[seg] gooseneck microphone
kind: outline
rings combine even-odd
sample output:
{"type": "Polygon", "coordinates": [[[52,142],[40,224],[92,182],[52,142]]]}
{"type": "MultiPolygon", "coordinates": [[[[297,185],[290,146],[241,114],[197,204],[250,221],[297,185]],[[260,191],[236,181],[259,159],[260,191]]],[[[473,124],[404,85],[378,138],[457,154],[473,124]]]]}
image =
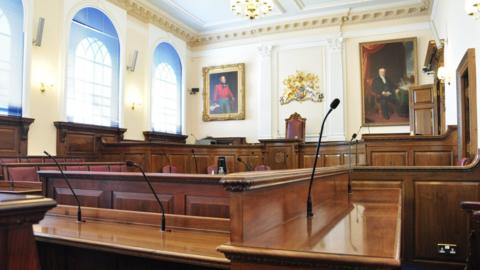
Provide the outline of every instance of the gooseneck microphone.
{"type": "Polygon", "coordinates": [[[243,160],[239,157],[237,159],[238,163],[239,162],[243,164],[244,164],[245,168],[246,166],[247,171],[252,171],[252,169],[251,165],[243,160]]]}
{"type": "Polygon", "coordinates": [[[195,150],[193,148],[191,151],[193,156],[195,167],[195,173],[198,174],[198,168],[196,156],[195,154],[195,150]]]}
{"type": "Polygon", "coordinates": [[[72,193],[76,201],[77,205],[77,221],[78,223],[85,222],[83,219],[82,221],[81,205],[77,195],[71,185],[63,170],[60,165],[54,157],[50,155],[47,151],[44,151],[44,154],[54,161],[66,183],[68,187],[72,193]]]}
{"type": "Polygon", "coordinates": [[[331,102],[329,111],[327,113],[324,118],[322,123],[318,141],[315,158],[314,162],[311,176],[309,184],[308,194],[307,201],[307,217],[311,217],[313,216],[312,205],[312,200],[311,193],[313,181],[315,173],[316,167],[318,161],[318,157],[321,143],[323,134],[324,126],[326,120],[332,111],[337,108],[341,101],[337,98],[331,102]]]}
{"type": "Polygon", "coordinates": [[[162,212],[161,221],[161,230],[164,231],[166,226],[165,223],[166,223],[165,218],[165,211],[163,205],[158,197],[158,196],[154,190],[152,185],[149,179],[146,175],[142,167],[136,163],[132,161],[126,161],[126,165],[129,167],[134,167],[138,168],[141,172],[145,181],[146,181],[150,189],[154,196],[160,207],[162,212]]]}
{"type": "MultiPolygon", "coordinates": [[[[357,133],[353,133],[349,143],[349,168],[351,172],[352,162],[352,143],[357,137],[357,133]]],[[[352,186],[351,179],[351,175],[349,175],[348,188],[348,194],[351,194],[352,192],[352,186]]],[[[357,156],[355,156],[355,161],[357,158],[357,156]]]]}

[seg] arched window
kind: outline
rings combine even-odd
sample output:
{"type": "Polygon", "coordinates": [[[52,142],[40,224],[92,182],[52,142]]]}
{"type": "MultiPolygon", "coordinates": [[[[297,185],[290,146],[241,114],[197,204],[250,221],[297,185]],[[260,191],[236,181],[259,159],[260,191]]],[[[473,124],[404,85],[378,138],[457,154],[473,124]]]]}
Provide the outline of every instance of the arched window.
{"type": "Polygon", "coordinates": [[[77,13],[73,20],[71,29],[67,73],[66,104],[67,121],[107,126],[118,126],[119,108],[119,42],[117,33],[112,23],[105,14],[95,8],[84,8],[77,13]]]}
{"type": "Polygon", "coordinates": [[[182,110],[181,106],[182,102],[182,76],[180,59],[175,49],[169,43],[160,43],[155,50],[154,55],[153,76],[152,80],[151,101],[151,118],[152,130],[155,131],[180,134],[182,130],[181,124],[182,114],[182,110]]]}
{"type": "Polygon", "coordinates": [[[23,74],[24,36],[23,27],[24,18],[22,0],[12,0],[10,1],[0,1],[0,114],[5,115],[22,116],[23,74]]]}

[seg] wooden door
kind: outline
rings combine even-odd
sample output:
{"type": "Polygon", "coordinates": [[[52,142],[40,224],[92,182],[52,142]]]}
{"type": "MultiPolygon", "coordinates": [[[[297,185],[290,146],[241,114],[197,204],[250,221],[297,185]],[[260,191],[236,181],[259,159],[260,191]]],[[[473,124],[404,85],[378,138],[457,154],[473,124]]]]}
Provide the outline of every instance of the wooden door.
{"type": "Polygon", "coordinates": [[[411,131],[413,135],[438,135],[438,129],[437,100],[437,96],[434,90],[433,85],[429,84],[425,85],[414,86],[410,88],[410,123],[411,131]]]}

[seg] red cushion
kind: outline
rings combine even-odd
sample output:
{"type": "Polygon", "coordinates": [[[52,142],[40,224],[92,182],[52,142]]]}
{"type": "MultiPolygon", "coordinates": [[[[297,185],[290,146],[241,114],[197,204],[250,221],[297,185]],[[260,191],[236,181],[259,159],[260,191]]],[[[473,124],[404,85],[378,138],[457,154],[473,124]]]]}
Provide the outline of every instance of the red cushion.
{"type": "Polygon", "coordinates": [[[41,158],[25,158],[27,159],[22,158],[21,161],[23,163],[42,163],[43,161],[43,159],[41,158]]]}
{"type": "Polygon", "coordinates": [[[164,166],[162,169],[162,173],[176,173],[177,171],[176,167],[175,166],[171,166],[167,165],[168,166],[164,166]]]}
{"type": "Polygon", "coordinates": [[[38,168],[40,169],[38,170],[45,170],[58,171],[58,167],[54,166],[42,166],[38,168]]]}
{"type": "Polygon", "coordinates": [[[257,165],[254,170],[257,171],[267,171],[271,170],[270,166],[266,165],[257,165]]]}
{"type": "Polygon", "coordinates": [[[108,166],[106,165],[95,165],[93,166],[89,166],[89,171],[95,171],[104,172],[108,172],[109,170],[108,166]]]}
{"type": "Polygon", "coordinates": [[[110,172],[127,172],[127,166],[125,165],[110,165],[110,172]]]}
{"type": "Polygon", "coordinates": [[[67,166],[65,170],[70,171],[88,171],[88,166],[67,166]]]}
{"type": "Polygon", "coordinates": [[[25,181],[32,182],[38,181],[38,177],[36,168],[32,166],[33,167],[16,167],[8,168],[9,180],[17,182],[21,181],[25,181]]]}
{"type": "Polygon", "coordinates": [[[302,139],[302,131],[303,133],[302,123],[299,121],[295,120],[291,120],[288,124],[287,127],[287,131],[286,138],[289,139],[302,139]]]}
{"type": "Polygon", "coordinates": [[[18,163],[19,161],[19,159],[17,158],[4,158],[0,159],[0,164],[11,163],[18,163]]]}

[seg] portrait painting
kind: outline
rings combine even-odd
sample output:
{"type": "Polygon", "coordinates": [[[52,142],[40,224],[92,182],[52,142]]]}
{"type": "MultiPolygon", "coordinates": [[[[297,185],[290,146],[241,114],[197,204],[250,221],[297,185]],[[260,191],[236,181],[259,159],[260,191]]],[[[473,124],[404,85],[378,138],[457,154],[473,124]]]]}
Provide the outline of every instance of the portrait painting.
{"type": "Polygon", "coordinates": [[[226,65],[207,67],[203,68],[204,84],[204,97],[203,120],[206,121],[245,120],[245,65],[241,63],[239,64],[226,65]]]}
{"type": "Polygon", "coordinates": [[[416,38],[406,38],[408,39],[370,42],[360,44],[360,65],[361,71],[362,101],[362,126],[384,126],[405,125],[409,124],[409,87],[417,84],[418,77],[417,72],[417,67],[416,38]]]}

